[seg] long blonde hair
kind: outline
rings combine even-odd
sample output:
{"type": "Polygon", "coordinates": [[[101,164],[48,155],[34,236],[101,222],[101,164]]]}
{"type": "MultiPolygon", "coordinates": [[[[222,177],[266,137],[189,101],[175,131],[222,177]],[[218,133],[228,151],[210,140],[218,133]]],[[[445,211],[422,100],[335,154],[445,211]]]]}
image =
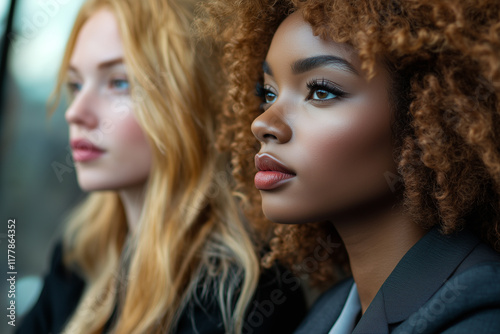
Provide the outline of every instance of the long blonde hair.
{"type": "Polygon", "coordinates": [[[259,276],[258,258],[249,228],[239,213],[235,200],[230,191],[230,171],[226,170],[227,159],[215,151],[216,115],[218,110],[216,63],[209,56],[206,45],[194,40],[191,27],[197,0],[89,0],[82,7],[74,25],[63,60],[53,101],[59,102],[66,74],[79,31],[91,15],[104,8],[112,11],[117,19],[125,51],[125,62],[130,81],[135,115],[152,146],[153,160],[146,191],[145,202],[138,228],[127,243],[128,229],[121,200],[116,192],[93,193],[72,215],[64,239],[65,263],[79,271],[86,281],[86,289],[75,312],[65,329],[65,333],[100,333],[111,317],[117,303],[116,318],[113,329],[114,333],[165,333],[174,329],[181,313],[189,303],[214,291],[222,316],[226,332],[240,333],[244,314],[256,288],[259,276]]]}

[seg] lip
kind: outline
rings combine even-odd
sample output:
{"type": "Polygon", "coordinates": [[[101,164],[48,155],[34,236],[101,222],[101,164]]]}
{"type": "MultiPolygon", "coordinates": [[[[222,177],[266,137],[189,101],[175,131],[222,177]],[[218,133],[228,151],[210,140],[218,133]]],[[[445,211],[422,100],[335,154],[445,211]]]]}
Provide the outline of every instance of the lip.
{"type": "Polygon", "coordinates": [[[79,162],[86,162],[98,159],[104,152],[104,150],[85,139],[75,139],[70,141],[70,145],[72,149],[74,161],[79,162]]]}
{"type": "Polygon", "coordinates": [[[258,170],[255,176],[254,181],[256,188],[260,190],[270,190],[278,188],[280,186],[296,176],[295,172],[287,167],[281,162],[277,159],[271,155],[267,153],[257,154],[255,157],[255,165],[258,170]]]}

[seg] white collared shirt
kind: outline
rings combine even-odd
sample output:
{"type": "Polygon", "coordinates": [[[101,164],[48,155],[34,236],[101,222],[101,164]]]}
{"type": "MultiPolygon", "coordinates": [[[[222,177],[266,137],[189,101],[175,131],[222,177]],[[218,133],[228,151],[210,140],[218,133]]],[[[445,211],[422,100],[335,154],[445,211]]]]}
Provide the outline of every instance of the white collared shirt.
{"type": "Polygon", "coordinates": [[[361,306],[356,284],[357,283],[353,283],[349,294],[346,302],[339,317],[331,329],[329,334],[351,334],[356,324],[357,317],[361,310],[361,306]]]}

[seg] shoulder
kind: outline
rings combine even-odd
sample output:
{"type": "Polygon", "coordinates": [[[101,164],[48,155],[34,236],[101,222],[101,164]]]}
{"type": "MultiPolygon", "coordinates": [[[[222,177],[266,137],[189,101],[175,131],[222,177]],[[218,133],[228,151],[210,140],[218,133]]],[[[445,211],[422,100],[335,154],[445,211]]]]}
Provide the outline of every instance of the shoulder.
{"type": "MultiPolygon", "coordinates": [[[[261,334],[272,333],[292,333],[306,314],[306,305],[301,286],[301,281],[290,272],[279,268],[263,271],[253,297],[248,307],[244,320],[242,333],[247,334],[257,333],[261,334]]],[[[221,292],[212,286],[209,293],[203,288],[197,289],[197,295],[183,310],[175,333],[193,333],[208,334],[225,333],[222,316],[216,295],[221,292]]]]}
{"type": "Polygon", "coordinates": [[[270,269],[265,270],[260,279],[254,298],[249,308],[244,324],[243,333],[292,333],[300,323],[304,317],[307,311],[306,304],[301,285],[301,281],[289,270],[276,266],[270,269]]]}
{"type": "Polygon", "coordinates": [[[76,307],[83,292],[85,284],[84,280],[65,266],[63,262],[63,251],[62,244],[60,241],[55,247],[52,254],[50,269],[44,280],[43,288],[37,301],[33,308],[23,318],[21,324],[16,333],[23,333],[60,332],[76,307]]]}
{"type": "Polygon", "coordinates": [[[468,333],[472,332],[479,333],[500,333],[500,261],[482,262],[472,266],[458,274],[453,276],[416,312],[409,317],[394,333],[411,333],[415,332],[436,333],[468,333]]]}
{"type": "MultiPolygon", "coordinates": [[[[50,270],[45,279],[45,285],[54,289],[50,292],[57,293],[57,298],[62,297],[61,294],[66,294],[74,299],[77,295],[79,297],[83,291],[85,284],[84,279],[78,274],[65,265],[63,259],[64,255],[62,242],[58,242],[55,247],[51,259],[51,263],[50,270]]],[[[61,300],[68,300],[64,298],[61,298],[61,300]]]]}

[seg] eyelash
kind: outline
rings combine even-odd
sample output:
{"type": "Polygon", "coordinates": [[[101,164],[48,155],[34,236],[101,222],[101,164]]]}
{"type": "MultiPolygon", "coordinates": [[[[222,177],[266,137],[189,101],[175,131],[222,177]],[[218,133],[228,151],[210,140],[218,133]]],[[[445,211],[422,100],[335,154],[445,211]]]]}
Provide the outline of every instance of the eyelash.
{"type": "Polygon", "coordinates": [[[324,103],[336,99],[342,98],[347,96],[347,93],[339,88],[336,84],[328,80],[323,78],[324,79],[316,79],[312,80],[307,83],[307,87],[309,91],[307,98],[308,100],[312,100],[316,103],[324,103]],[[319,91],[323,91],[335,95],[335,97],[327,99],[313,99],[313,94],[319,91]]]}
{"type": "Polygon", "coordinates": [[[269,108],[272,103],[267,102],[265,98],[267,94],[271,93],[272,94],[277,95],[271,91],[271,90],[267,88],[269,86],[265,85],[264,85],[259,82],[256,85],[255,89],[255,93],[263,102],[260,104],[259,109],[263,112],[267,110],[269,108]]]}
{"type": "Polygon", "coordinates": [[[128,80],[129,79],[122,78],[118,78],[120,79],[112,79],[110,82],[110,84],[111,88],[117,90],[121,92],[128,92],[130,88],[130,84],[128,80]],[[126,82],[127,86],[126,88],[120,88],[116,87],[120,84],[122,84],[126,82]]]}
{"type": "MultiPolygon", "coordinates": [[[[340,89],[337,85],[332,82],[328,80],[323,78],[324,79],[314,79],[308,82],[306,85],[309,91],[306,100],[311,100],[316,103],[325,103],[335,99],[346,97],[348,94],[344,91],[340,89]],[[336,97],[325,99],[313,99],[313,95],[319,91],[323,91],[332,94],[336,97]]],[[[259,81],[256,85],[256,95],[261,98],[263,102],[260,106],[260,111],[266,111],[270,106],[274,102],[267,102],[265,98],[267,94],[272,94],[277,97],[277,94],[265,87],[268,85],[262,85],[259,81]]]]}
{"type": "MultiPolygon", "coordinates": [[[[124,79],[121,78],[117,79],[111,79],[109,82],[109,88],[114,90],[118,93],[128,93],[130,89],[130,85],[128,79],[122,78],[124,79]],[[121,88],[117,86],[124,83],[128,85],[126,88],[121,87],[121,88]]],[[[70,94],[73,96],[78,93],[81,89],[82,88],[82,84],[76,81],[67,81],[66,86],[70,94]]]]}
{"type": "Polygon", "coordinates": [[[66,84],[67,88],[71,95],[75,95],[81,88],[81,84],[75,81],[68,81],[66,84]]]}

